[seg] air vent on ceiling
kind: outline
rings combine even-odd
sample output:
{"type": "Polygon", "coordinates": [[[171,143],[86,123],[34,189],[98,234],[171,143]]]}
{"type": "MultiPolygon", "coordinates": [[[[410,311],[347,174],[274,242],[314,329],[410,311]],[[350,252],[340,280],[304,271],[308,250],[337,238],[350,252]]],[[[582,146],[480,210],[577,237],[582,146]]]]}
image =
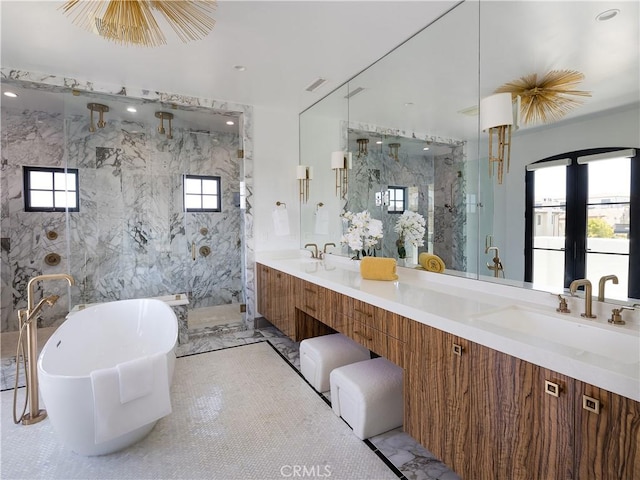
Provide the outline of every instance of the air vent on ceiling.
{"type": "Polygon", "coordinates": [[[478,105],[472,105],[474,106],[468,107],[457,112],[458,113],[469,116],[477,116],[479,113],[479,109],[478,105]]]}
{"type": "Polygon", "coordinates": [[[343,98],[347,98],[347,99],[351,98],[359,93],[360,93],[365,89],[362,87],[358,87],[351,91],[343,98]]]}
{"type": "Polygon", "coordinates": [[[311,92],[315,91],[317,89],[323,85],[327,82],[327,79],[322,78],[318,78],[312,83],[308,86],[307,86],[305,90],[311,92]]]}

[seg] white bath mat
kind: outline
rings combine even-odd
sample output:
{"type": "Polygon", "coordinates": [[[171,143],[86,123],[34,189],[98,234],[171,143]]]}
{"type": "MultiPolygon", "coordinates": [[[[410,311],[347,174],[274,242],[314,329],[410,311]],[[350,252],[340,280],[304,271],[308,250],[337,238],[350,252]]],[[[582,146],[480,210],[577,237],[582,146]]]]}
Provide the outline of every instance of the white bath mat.
{"type": "Polygon", "coordinates": [[[177,358],[172,392],[173,414],[160,420],[148,437],[126,450],[102,457],[82,457],[63,448],[59,443],[48,420],[32,426],[15,426],[12,421],[12,390],[2,392],[2,438],[0,466],[0,479],[30,478],[69,479],[275,479],[306,477],[357,480],[394,479],[398,478],[364,442],[357,439],[350,429],[293,369],[266,342],[177,358]]]}

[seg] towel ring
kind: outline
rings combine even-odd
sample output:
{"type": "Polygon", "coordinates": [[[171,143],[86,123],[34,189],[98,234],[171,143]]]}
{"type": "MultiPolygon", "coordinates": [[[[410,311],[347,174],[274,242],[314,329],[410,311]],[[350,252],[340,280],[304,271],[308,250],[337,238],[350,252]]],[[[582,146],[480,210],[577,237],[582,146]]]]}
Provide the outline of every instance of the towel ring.
{"type": "Polygon", "coordinates": [[[316,210],[318,210],[325,205],[321,202],[320,202],[316,204],[316,210]]]}
{"type": "Polygon", "coordinates": [[[286,209],[286,203],[278,201],[275,202],[277,203],[275,203],[277,207],[282,206],[286,209]]]}

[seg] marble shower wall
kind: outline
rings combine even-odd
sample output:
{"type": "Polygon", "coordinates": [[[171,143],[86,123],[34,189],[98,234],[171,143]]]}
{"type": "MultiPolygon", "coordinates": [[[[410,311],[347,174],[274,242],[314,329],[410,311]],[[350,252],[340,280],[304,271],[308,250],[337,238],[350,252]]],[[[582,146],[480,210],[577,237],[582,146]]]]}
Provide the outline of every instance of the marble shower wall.
{"type": "MultiPolygon", "coordinates": [[[[464,270],[466,266],[465,245],[466,212],[464,200],[465,196],[465,178],[458,176],[458,171],[464,171],[464,150],[462,145],[452,146],[451,154],[430,157],[426,155],[403,152],[401,146],[398,161],[388,156],[388,148],[381,149],[376,145],[370,146],[368,155],[357,158],[354,153],[353,168],[350,173],[348,199],[344,209],[357,212],[367,209],[374,218],[383,220],[384,232],[382,249],[375,253],[379,256],[398,258],[395,242],[398,236],[393,230],[399,214],[387,213],[387,207],[375,206],[375,194],[392,186],[415,188],[417,192],[417,211],[427,219],[433,215],[433,225],[427,224],[424,247],[419,247],[418,252],[427,251],[427,239],[433,240],[433,252],[441,257],[449,269],[464,270]],[[455,208],[451,212],[443,206],[450,203],[451,185],[453,185],[453,204],[455,208]],[[429,198],[429,188],[433,189],[433,199],[429,198]]],[[[350,151],[357,151],[357,146],[350,145],[350,151]]],[[[346,246],[342,250],[346,255],[346,246]]]]}
{"type": "Polygon", "coordinates": [[[70,305],[186,292],[190,293],[190,308],[242,301],[241,213],[237,200],[241,166],[236,157],[239,143],[238,134],[219,133],[207,134],[174,129],[172,140],[157,134],[154,125],[109,120],[106,127],[93,133],[88,131],[86,118],[31,111],[14,113],[3,108],[2,169],[2,231],[10,234],[2,239],[2,331],[17,329],[17,322],[12,317],[16,309],[26,307],[26,281],[37,274],[69,271],[77,281],[70,303],[64,283],[47,282],[47,293],[61,294],[61,300],[43,316],[43,327],[63,317],[70,305]],[[80,211],[68,214],[24,212],[22,193],[22,165],[65,166],[79,169],[80,193],[80,211]],[[221,176],[222,213],[183,213],[182,174],[221,176]],[[63,262],[55,267],[47,267],[43,257],[52,251],[60,254],[63,262]],[[212,253],[206,257],[197,254],[201,246],[208,246],[212,253]],[[55,241],[48,240],[45,233],[54,229],[59,235],[55,241]],[[196,261],[191,256],[192,242],[196,248],[196,261]]]}
{"type": "Polygon", "coordinates": [[[435,178],[434,199],[434,222],[433,253],[441,257],[445,264],[447,269],[466,272],[468,267],[466,250],[467,236],[467,204],[466,199],[467,189],[465,171],[465,155],[463,146],[452,147],[451,153],[436,156],[434,160],[434,174],[435,178]]]}

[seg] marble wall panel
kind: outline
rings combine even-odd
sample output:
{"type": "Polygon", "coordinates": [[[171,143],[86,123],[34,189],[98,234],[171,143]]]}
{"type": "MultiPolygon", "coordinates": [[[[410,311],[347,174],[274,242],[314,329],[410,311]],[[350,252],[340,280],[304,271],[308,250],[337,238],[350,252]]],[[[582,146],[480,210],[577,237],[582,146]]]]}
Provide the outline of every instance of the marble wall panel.
{"type": "MultiPolygon", "coordinates": [[[[253,286],[252,171],[252,112],[250,107],[224,102],[143,90],[139,91],[48,75],[2,68],[2,78],[60,95],[70,87],[88,91],[136,97],[151,101],[166,101],[188,108],[205,107],[217,112],[228,112],[241,118],[240,128],[245,155],[240,161],[235,157],[240,143],[237,135],[213,135],[175,130],[178,138],[170,139],[156,134],[154,125],[146,127],[136,122],[107,120],[107,126],[90,134],[86,117],[42,112],[8,112],[3,106],[1,204],[3,234],[9,232],[2,240],[2,278],[2,331],[10,329],[8,319],[13,313],[13,298],[23,300],[27,280],[43,271],[42,254],[49,247],[28,236],[28,232],[44,222],[35,215],[17,222],[18,214],[23,210],[22,187],[22,164],[79,167],[80,183],[80,212],[68,214],[65,219],[68,225],[60,241],[66,242],[66,252],[61,253],[64,270],[69,269],[79,282],[66,303],[84,303],[188,291],[196,283],[198,296],[206,304],[207,285],[221,290],[224,302],[241,300],[247,303],[246,325],[252,325],[255,293],[253,286]],[[209,243],[216,245],[217,256],[228,259],[228,265],[219,264],[212,269],[191,266],[186,214],[182,210],[182,173],[206,174],[213,164],[223,179],[223,205],[232,204],[241,177],[247,184],[247,208],[242,212],[234,205],[226,210],[239,213],[234,220],[224,216],[211,218],[211,233],[232,234],[209,243]],[[125,183],[134,175],[136,179],[135,192],[125,183]],[[22,240],[30,240],[30,246],[21,248],[14,246],[22,240]],[[143,236],[147,241],[146,252],[140,253],[143,236]],[[27,250],[35,262],[25,261],[27,250]],[[238,252],[239,260],[226,252],[238,252]],[[127,210],[131,205],[136,212],[132,214],[127,210]],[[13,253],[20,261],[12,260],[13,253]]],[[[45,324],[56,320],[44,317],[45,324]]],[[[65,288],[60,281],[61,294],[65,288]]]]}

